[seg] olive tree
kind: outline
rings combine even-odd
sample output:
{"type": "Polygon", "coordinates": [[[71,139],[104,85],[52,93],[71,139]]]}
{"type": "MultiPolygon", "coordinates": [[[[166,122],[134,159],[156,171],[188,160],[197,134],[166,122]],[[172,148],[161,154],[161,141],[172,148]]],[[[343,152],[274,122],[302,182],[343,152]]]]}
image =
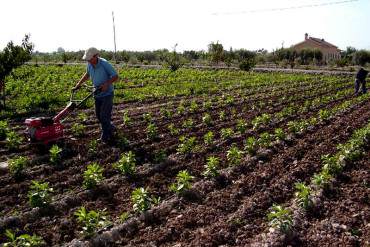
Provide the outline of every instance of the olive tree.
{"type": "Polygon", "coordinates": [[[22,65],[27,61],[31,60],[31,54],[34,46],[29,40],[31,35],[25,35],[22,41],[22,45],[15,45],[11,40],[7,45],[0,53],[0,90],[2,90],[3,96],[3,107],[5,107],[5,79],[12,71],[14,69],[22,65]]]}

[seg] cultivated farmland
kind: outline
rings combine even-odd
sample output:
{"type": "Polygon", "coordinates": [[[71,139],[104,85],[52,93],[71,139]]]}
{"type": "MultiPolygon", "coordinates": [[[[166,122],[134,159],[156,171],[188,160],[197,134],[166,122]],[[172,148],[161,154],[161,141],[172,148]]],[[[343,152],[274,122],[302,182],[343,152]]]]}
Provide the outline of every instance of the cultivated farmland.
{"type": "Polygon", "coordinates": [[[370,159],[370,94],[354,97],[353,92],[353,78],[349,76],[308,74],[258,73],[227,70],[206,70],[184,69],[171,73],[165,70],[133,68],[118,69],[122,80],[116,84],[113,121],[118,130],[115,144],[111,146],[97,142],[100,130],[90,101],[84,109],[75,111],[65,122],[66,139],[42,150],[28,143],[22,136],[25,129],[23,122],[26,117],[52,115],[65,106],[69,98],[69,91],[85,70],[84,66],[28,66],[17,69],[7,81],[7,110],[0,125],[0,157],[3,167],[0,171],[0,243],[11,242],[11,235],[29,234],[31,241],[49,246],[273,246],[293,245],[298,246],[365,246],[370,244],[369,209],[370,159]]]}

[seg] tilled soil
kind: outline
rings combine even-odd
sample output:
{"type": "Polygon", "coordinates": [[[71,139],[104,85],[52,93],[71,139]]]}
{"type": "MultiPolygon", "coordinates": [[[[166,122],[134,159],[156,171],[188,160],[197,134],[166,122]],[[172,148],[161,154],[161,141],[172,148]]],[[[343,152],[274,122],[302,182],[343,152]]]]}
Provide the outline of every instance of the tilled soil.
{"type": "MultiPolygon", "coordinates": [[[[73,213],[82,206],[96,210],[106,209],[110,217],[118,224],[116,219],[124,212],[132,210],[131,193],[134,188],[141,187],[150,188],[150,194],[162,197],[163,204],[175,196],[168,189],[179,171],[186,169],[195,177],[194,195],[189,198],[178,198],[178,203],[168,214],[160,215],[147,222],[143,222],[135,231],[123,233],[116,245],[145,246],[217,246],[221,245],[240,246],[248,245],[254,237],[266,229],[266,212],[273,203],[283,203],[292,198],[294,182],[307,180],[320,169],[320,155],[334,152],[337,144],[345,142],[354,131],[368,122],[370,115],[370,101],[366,100],[347,112],[317,126],[289,142],[276,144],[263,159],[246,155],[238,167],[228,168],[225,155],[231,144],[235,143],[242,148],[245,136],[236,137],[228,141],[219,140],[215,148],[202,147],[199,153],[184,157],[176,153],[177,137],[170,136],[166,127],[169,122],[159,116],[158,108],[139,108],[153,110],[154,116],[159,120],[159,138],[153,141],[145,140],[145,121],[141,120],[138,125],[125,131],[137,130],[135,134],[127,136],[129,140],[140,140],[131,142],[128,148],[110,147],[103,144],[98,144],[98,152],[92,155],[88,153],[88,145],[91,140],[99,135],[97,122],[88,122],[89,134],[79,139],[66,140],[63,145],[63,166],[55,167],[48,165],[48,154],[33,155],[33,151],[24,145],[19,153],[23,152],[33,157],[34,167],[29,168],[22,178],[15,179],[6,173],[1,173],[0,190],[1,209],[0,230],[21,228],[25,232],[41,235],[48,245],[59,245],[70,242],[74,239],[81,239],[80,228],[73,213]],[[47,181],[55,191],[52,206],[47,209],[29,209],[27,194],[31,179],[47,181]],[[133,148],[137,153],[138,166],[137,175],[131,179],[121,175],[110,165],[118,160],[122,152],[133,148]],[[104,166],[104,182],[97,189],[89,191],[82,188],[82,174],[87,164],[96,162],[104,166]],[[213,181],[202,178],[205,156],[214,155],[220,157],[224,180],[213,181]],[[164,164],[150,164],[153,158],[153,152],[164,148],[171,156],[164,164]]],[[[207,131],[212,130],[217,133],[223,128],[235,126],[235,121],[230,118],[231,112],[228,106],[223,107],[229,113],[225,122],[217,121],[216,125],[206,129],[201,125],[182,131],[201,139],[207,131]]],[[[284,108],[283,102],[255,110],[244,111],[243,101],[233,106],[239,117],[251,121],[255,116],[266,112],[273,114],[284,108]]],[[[264,131],[272,132],[274,128],[284,126],[288,120],[266,126],[259,130],[248,132],[248,135],[256,135],[264,131]]],[[[199,123],[202,117],[203,111],[175,118],[178,124],[191,117],[199,123]]],[[[368,231],[364,226],[352,231],[362,242],[368,231]]],[[[314,110],[329,108],[353,97],[346,96],[314,110]]],[[[307,245],[311,240],[300,237],[302,243],[307,245]]],[[[125,105],[119,105],[119,110],[124,109],[125,105]]],[[[305,119],[314,113],[306,113],[305,119]]],[[[86,111],[91,118],[92,111],[86,111]]],[[[277,98],[267,98],[274,102],[277,98]]],[[[72,122],[68,121],[67,126],[71,126],[72,122]]],[[[4,237],[0,236],[0,241],[4,241],[4,237]]],[[[218,116],[216,111],[211,115],[218,116]]],[[[120,122],[117,116],[114,121],[120,122]]],[[[136,115],[136,120],[142,116],[136,115]]],[[[313,234],[318,230],[312,229],[313,234]]],[[[254,100],[246,103],[252,104],[254,100]]]]}

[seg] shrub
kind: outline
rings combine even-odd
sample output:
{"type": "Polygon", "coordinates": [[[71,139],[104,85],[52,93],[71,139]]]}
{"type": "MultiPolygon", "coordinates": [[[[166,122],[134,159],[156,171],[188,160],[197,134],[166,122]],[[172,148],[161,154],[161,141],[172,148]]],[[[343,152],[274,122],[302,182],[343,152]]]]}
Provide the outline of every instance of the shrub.
{"type": "Polygon", "coordinates": [[[83,185],[86,189],[92,189],[96,187],[103,179],[103,168],[96,163],[93,163],[87,166],[87,170],[84,172],[83,177],[84,178],[83,185]]]}
{"type": "Polygon", "coordinates": [[[31,207],[35,208],[36,207],[46,207],[50,204],[51,200],[51,195],[49,194],[53,192],[53,189],[49,187],[49,185],[47,182],[43,183],[36,181],[33,180],[28,193],[29,202],[31,206],[31,207]]]}

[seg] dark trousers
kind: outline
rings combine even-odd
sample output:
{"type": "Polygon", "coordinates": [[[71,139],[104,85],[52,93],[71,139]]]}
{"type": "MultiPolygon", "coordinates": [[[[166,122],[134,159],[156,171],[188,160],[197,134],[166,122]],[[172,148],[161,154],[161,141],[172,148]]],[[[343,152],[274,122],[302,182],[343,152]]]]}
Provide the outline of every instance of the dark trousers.
{"type": "Polygon", "coordinates": [[[362,80],[356,79],[355,82],[355,94],[357,94],[359,90],[361,84],[362,93],[366,93],[367,92],[366,85],[366,80],[362,80]]]}
{"type": "Polygon", "coordinates": [[[113,132],[115,128],[113,124],[111,122],[111,116],[113,105],[113,95],[108,95],[108,96],[97,98],[95,98],[95,110],[96,116],[99,121],[101,125],[102,131],[101,140],[105,141],[109,140],[112,136],[112,132],[113,132]]]}

